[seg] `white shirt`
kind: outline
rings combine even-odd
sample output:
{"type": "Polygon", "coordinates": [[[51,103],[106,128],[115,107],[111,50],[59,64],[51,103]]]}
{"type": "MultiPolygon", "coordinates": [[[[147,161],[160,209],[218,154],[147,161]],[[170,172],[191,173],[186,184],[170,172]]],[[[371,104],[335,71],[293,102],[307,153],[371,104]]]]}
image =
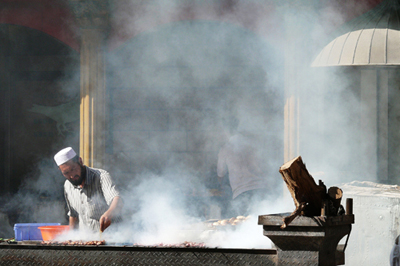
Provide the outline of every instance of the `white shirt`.
{"type": "Polygon", "coordinates": [[[236,134],[229,139],[229,142],[222,147],[218,155],[217,173],[219,177],[222,177],[229,172],[229,179],[233,194],[232,197],[235,198],[243,192],[255,189],[264,188],[267,186],[267,182],[263,177],[264,174],[260,167],[261,162],[256,141],[251,135],[241,134],[236,134]]]}
{"type": "MultiPolygon", "coordinates": [[[[105,170],[92,168],[85,166],[86,168],[86,176],[83,188],[79,186],[74,186],[70,181],[66,180],[64,184],[64,193],[68,208],[68,216],[79,218],[79,229],[85,229],[89,228],[95,231],[99,231],[100,227],[99,219],[108,209],[114,197],[119,196],[119,192],[116,188],[109,173],[105,170]]],[[[116,217],[116,221],[120,220],[120,218],[116,217]]]]}

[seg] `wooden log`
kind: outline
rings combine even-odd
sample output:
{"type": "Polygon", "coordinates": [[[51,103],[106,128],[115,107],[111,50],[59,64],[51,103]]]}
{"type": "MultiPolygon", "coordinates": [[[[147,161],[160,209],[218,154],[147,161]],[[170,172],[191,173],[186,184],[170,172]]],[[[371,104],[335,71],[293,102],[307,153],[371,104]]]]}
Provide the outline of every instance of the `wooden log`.
{"type": "Polygon", "coordinates": [[[330,199],[332,200],[333,204],[333,205],[337,210],[340,206],[342,197],[343,197],[343,192],[340,188],[336,187],[330,187],[328,190],[328,194],[330,199]]]}
{"type": "Polygon", "coordinates": [[[319,181],[319,185],[316,184],[313,178],[309,173],[305,165],[302,160],[301,156],[299,156],[281,166],[279,171],[290,192],[296,206],[296,210],[300,208],[302,202],[306,204],[302,209],[301,215],[309,216],[310,217],[315,216],[319,216],[324,205],[324,201],[327,197],[326,188],[322,181],[319,181]]]}

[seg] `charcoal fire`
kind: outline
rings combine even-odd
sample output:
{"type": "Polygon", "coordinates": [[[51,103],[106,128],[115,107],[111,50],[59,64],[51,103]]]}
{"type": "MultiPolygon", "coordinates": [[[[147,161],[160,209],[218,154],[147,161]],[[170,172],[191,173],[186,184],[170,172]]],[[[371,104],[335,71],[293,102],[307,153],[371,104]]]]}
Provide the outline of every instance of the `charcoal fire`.
{"type": "Polygon", "coordinates": [[[188,241],[184,241],[183,243],[173,244],[168,244],[160,243],[153,245],[143,245],[135,243],[133,246],[136,247],[156,247],[163,248],[161,247],[172,248],[205,248],[207,247],[205,243],[200,243],[188,241]]]}
{"type": "Polygon", "coordinates": [[[238,217],[233,217],[229,219],[215,220],[215,221],[213,220],[209,221],[208,227],[212,229],[220,228],[224,228],[224,226],[235,226],[240,224],[251,218],[251,216],[236,216],[238,217]]]}

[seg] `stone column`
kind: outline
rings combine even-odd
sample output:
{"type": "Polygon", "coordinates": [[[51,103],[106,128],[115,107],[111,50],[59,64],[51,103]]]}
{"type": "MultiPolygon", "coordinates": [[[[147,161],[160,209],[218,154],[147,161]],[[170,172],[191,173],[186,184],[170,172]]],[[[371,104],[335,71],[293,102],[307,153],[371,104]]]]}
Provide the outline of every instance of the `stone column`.
{"type": "Polygon", "coordinates": [[[377,150],[377,177],[379,182],[386,183],[390,183],[389,174],[389,165],[388,167],[389,159],[389,94],[389,78],[393,73],[391,74],[392,71],[387,69],[382,69],[378,71],[377,106],[377,131],[378,137],[377,150]]]}
{"type": "Polygon", "coordinates": [[[284,108],[284,161],[286,162],[298,156],[299,156],[299,104],[297,74],[299,70],[298,63],[298,55],[296,51],[296,44],[297,34],[295,28],[295,18],[290,7],[286,6],[284,17],[285,33],[285,41],[284,72],[284,95],[285,99],[284,108]]]}
{"type": "Polygon", "coordinates": [[[300,155],[301,123],[301,114],[302,108],[300,95],[304,93],[307,89],[304,83],[305,77],[307,73],[306,69],[310,67],[310,62],[309,58],[310,54],[310,48],[307,42],[310,40],[310,29],[313,24],[313,15],[318,7],[318,0],[286,0],[281,2],[279,9],[282,14],[285,34],[284,61],[284,93],[285,97],[284,110],[284,161],[286,162],[300,155]]]}
{"type": "Polygon", "coordinates": [[[80,28],[80,35],[81,39],[80,46],[80,81],[81,93],[80,116],[80,155],[86,165],[93,167],[98,167],[102,168],[104,164],[105,143],[106,135],[106,109],[105,94],[106,88],[105,83],[105,63],[104,54],[105,42],[109,26],[109,8],[110,2],[106,0],[69,0],[69,4],[77,21],[80,28]]]}
{"type": "Polygon", "coordinates": [[[360,121],[360,131],[359,136],[361,140],[360,154],[358,155],[360,162],[358,166],[362,172],[361,173],[364,180],[372,181],[376,181],[377,174],[378,150],[378,90],[377,83],[378,81],[376,69],[363,69],[361,72],[361,81],[360,88],[361,86],[360,97],[361,102],[360,121]]]}

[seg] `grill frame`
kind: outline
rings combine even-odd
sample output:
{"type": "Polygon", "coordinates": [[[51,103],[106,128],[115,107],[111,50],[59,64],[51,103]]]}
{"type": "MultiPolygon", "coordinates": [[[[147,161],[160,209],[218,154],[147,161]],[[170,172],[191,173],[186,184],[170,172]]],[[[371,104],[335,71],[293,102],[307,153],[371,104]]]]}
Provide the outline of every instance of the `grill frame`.
{"type": "Polygon", "coordinates": [[[258,265],[277,266],[277,253],[275,249],[233,249],[211,248],[197,248],[157,247],[117,246],[55,246],[15,244],[0,244],[0,259],[1,265],[258,265]]]}

